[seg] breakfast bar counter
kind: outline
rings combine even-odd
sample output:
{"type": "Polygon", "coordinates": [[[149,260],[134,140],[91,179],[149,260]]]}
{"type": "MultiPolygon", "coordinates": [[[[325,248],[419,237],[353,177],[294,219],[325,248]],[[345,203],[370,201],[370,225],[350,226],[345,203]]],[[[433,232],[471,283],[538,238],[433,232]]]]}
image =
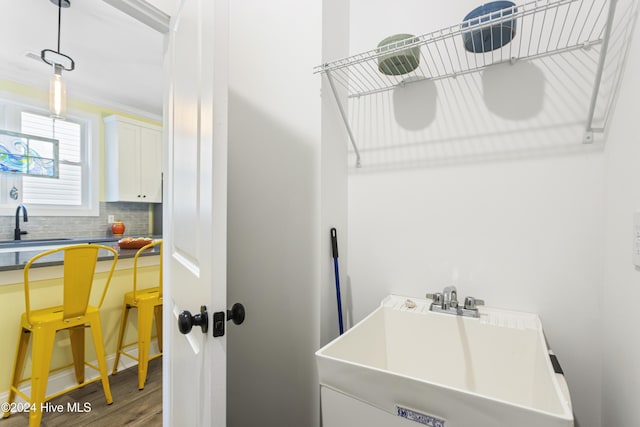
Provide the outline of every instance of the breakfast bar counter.
{"type": "MultiPolygon", "coordinates": [[[[121,249],[118,244],[119,238],[67,239],[63,241],[23,241],[14,245],[18,248],[12,250],[10,241],[0,242],[0,320],[4,343],[13,343],[18,340],[20,328],[20,318],[25,309],[24,280],[24,265],[32,256],[57,246],[94,243],[112,247],[118,251],[119,257],[100,313],[103,329],[105,348],[108,360],[112,362],[115,352],[123,298],[124,294],[132,290],[133,280],[133,263],[137,249],[121,249]]],[[[61,253],[60,258],[32,265],[29,272],[32,307],[45,307],[62,303],[61,280],[64,274],[64,270],[61,253]]],[[[158,270],[161,264],[158,247],[151,249],[138,259],[138,286],[142,289],[158,285],[158,270]]],[[[100,255],[96,267],[94,279],[98,284],[92,292],[92,300],[94,304],[100,299],[101,286],[107,279],[111,265],[112,256],[110,252],[105,251],[104,257],[100,255]]],[[[6,395],[15,354],[14,349],[10,344],[11,350],[0,351],[0,365],[6,368],[0,370],[0,396],[6,395]]],[[[53,356],[52,366],[62,366],[71,363],[71,352],[68,339],[62,333],[53,356]]],[[[94,361],[93,346],[87,343],[87,360],[94,361]]],[[[74,379],[72,371],[63,374],[72,384],[74,379]]],[[[134,342],[134,335],[125,337],[125,342],[134,342]]],[[[156,240],[162,236],[148,236],[156,240]]]]}
{"type": "MultiPolygon", "coordinates": [[[[112,237],[74,238],[61,240],[37,241],[24,240],[13,243],[9,242],[0,243],[0,271],[22,270],[27,262],[34,256],[47,250],[66,245],[87,244],[98,244],[111,247],[118,251],[118,259],[124,259],[133,258],[137,252],[137,249],[126,249],[120,248],[118,242],[120,238],[112,237]]],[[[31,268],[62,265],[63,253],[58,253],[42,258],[33,264],[31,268]]],[[[110,260],[112,257],[111,253],[107,251],[99,251],[99,261],[110,260]]],[[[144,252],[141,256],[149,256],[158,255],[160,248],[154,247],[144,252]]],[[[156,240],[161,238],[161,236],[150,236],[151,239],[156,240]]]]}

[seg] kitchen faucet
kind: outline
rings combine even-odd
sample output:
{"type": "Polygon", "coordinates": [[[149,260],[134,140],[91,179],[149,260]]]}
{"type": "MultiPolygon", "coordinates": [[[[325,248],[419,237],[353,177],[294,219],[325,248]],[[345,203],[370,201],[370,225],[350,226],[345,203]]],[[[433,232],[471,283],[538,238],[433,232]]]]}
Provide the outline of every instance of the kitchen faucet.
{"type": "Polygon", "coordinates": [[[26,234],[27,234],[27,231],[21,231],[19,225],[19,217],[20,211],[22,208],[23,214],[23,220],[24,222],[28,222],[28,216],[26,207],[22,204],[19,204],[16,210],[16,220],[14,234],[14,240],[21,240],[21,235],[26,234]]]}

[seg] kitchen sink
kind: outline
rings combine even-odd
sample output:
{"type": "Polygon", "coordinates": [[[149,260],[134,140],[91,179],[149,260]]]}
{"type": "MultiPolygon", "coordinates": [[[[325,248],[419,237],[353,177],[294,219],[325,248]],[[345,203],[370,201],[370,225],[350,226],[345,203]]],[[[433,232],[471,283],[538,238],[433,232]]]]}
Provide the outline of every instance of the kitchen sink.
{"type": "Polygon", "coordinates": [[[55,238],[14,240],[8,240],[0,241],[0,253],[36,251],[42,251],[54,248],[62,245],[83,244],[96,244],[107,245],[107,246],[115,244],[120,239],[113,237],[85,237],[83,238],[55,238]]]}
{"type": "Polygon", "coordinates": [[[574,425],[569,393],[566,382],[546,345],[541,322],[538,315],[481,307],[479,319],[429,311],[431,300],[402,297],[391,295],[375,311],[343,335],[328,344],[316,353],[322,402],[323,423],[326,427],[341,426],[371,426],[400,427],[420,424],[437,427],[570,427],[574,425]]]}
{"type": "Polygon", "coordinates": [[[58,246],[72,243],[75,239],[67,238],[48,238],[44,239],[36,239],[14,240],[8,240],[0,241],[0,253],[7,252],[17,252],[41,250],[49,249],[58,246]]]}
{"type": "Polygon", "coordinates": [[[28,244],[36,245],[44,243],[61,242],[65,242],[73,239],[69,238],[49,238],[45,239],[35,239],[13,240],[4,240],[0,241],[0,245],[30,245],[28,244]]]}

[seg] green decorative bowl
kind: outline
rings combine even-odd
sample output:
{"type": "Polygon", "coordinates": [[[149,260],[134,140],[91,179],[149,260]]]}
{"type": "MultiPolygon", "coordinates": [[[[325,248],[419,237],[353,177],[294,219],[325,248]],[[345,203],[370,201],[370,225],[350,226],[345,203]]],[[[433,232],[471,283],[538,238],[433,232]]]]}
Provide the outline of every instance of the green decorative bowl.
{"type": "MultiPolygon", "coordinates": [[[[385,75],[401,75],[409,73],[415,70],[419,66],[420,52],[420,47],[412,47],[403,50],[381,55],[378,60],[378,70],[385,75]]],[[[419,41],[413,34],[397,34],[386,38],[379,43],[377,51],[380,53],[419,41]]]]}

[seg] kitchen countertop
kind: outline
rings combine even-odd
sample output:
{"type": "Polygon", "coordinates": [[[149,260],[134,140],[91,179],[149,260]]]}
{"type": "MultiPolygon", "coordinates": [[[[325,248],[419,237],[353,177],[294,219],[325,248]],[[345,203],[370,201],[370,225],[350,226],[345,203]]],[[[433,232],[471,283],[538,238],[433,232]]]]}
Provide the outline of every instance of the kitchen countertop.
{"type": "MultiPolygon", "coordinates": [[[[94,237],[92,238],[73,238],[64,240],[52,241],[44,241],[37,243],[32,243],[27,240],[21,241],[12,246],[11,242],[5,242],[0,245],[5,248],[5,252],[0,253],[0,271],[19,270],[23,269],[25,264],[34,256],[51,248],[55,246],[60,246],[80,244],[88,244],[92,243],[113,247],[118,253],[118,259],[133,258],[137,252],[137,249],[121,249],[117,243],[121,238],[109,237],[94,237]],[[10,251],[8,250],[14,246],[21,250],[10,251]],[[33,245],[33,250],[26,249],[33,245]],[[42,249],[46,245],[48,249],[42,249]]],[[[32,268],[59,265],[63,265],[63,253],[57,253],[42,258],[32,264],[32,268]]],[[[104,250],[100,250],[98,256],[98,260],[109,260],[113,258],[110,252],[104,250]]],[[[141,256],[149,256],[158,255],[160,250],[157,246],[144,252],[141,256]]],[[[155,240],[162,238],[161,236],[149,236],[155,240]]]]}

